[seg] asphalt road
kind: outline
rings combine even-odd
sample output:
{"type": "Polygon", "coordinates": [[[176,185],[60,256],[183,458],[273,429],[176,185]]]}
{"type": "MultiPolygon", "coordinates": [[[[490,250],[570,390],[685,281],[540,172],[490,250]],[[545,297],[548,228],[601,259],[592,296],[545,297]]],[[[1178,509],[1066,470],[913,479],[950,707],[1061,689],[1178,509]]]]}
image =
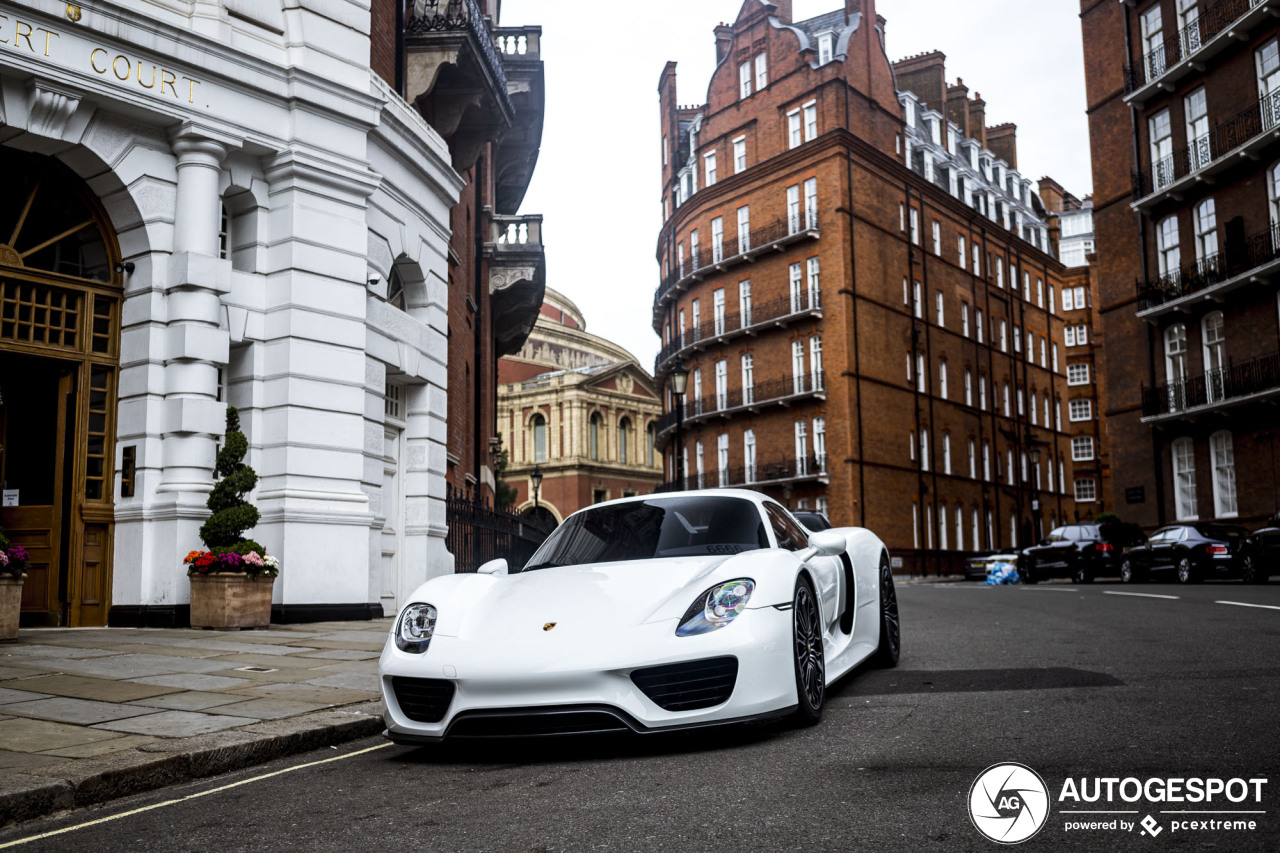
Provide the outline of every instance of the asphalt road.
{"type": "Polygon", "coordinates": [[[1215,582],[1191,587],[1104,584],[1076,587],[1054,583],[1022,588],[950,584],[899,587],[904,652],[898,669],[858,671],[832,691],[822,724],[809,730],[774,726],[712,730],[689,736],[414,749],[373,739],[0,831],[0,849],[39,851],[421,850],[425,851],[996,850],[969,819],[969,790],[985,767],[1015,761],[1037,770],[1050,788],[1051,810],[1042,830],[1020,847],[1030,850],[1279,850],[1280,842],[1280,582],[1262,588],[1215,582]],[[1067,777],[1268,779],[1259,802],[1232,803],[1220,795],[1211,804],[1063,803],[1057,797],[1067,777]],[[1148,814],[1159,820],[1157,837],[1119,829],[1065,830],[1068,820],[1139,821],[1148,814]],[[1256,820],[1253,831],[1174,830],[1171,820],[1256,820]],[[1161,814],[1188,809],[1261,811],[1252,815],[1161,814]],[[1128,815],[1076,815],[1066,811],[1109,808],[1128,815]]]}

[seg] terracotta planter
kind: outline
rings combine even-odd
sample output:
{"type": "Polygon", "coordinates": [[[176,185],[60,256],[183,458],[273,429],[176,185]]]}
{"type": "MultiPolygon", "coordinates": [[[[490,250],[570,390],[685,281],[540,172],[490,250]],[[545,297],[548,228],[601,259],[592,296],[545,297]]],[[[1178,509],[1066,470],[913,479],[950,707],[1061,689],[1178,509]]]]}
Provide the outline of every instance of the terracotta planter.
{"type": "Polygon", "coordinates": [[[21,608],[22,588],[26,573],[17,577],[6,575],[0,577],[0,640],[10,640],[17,638],[21,608]]]}
{"type": "Polygon", "coordinates": [[[247,628],[267,628],[270,622],[274,577],[250,578],[246,573],[218,573],[203,575],[190,575],[190,627],[229,630],[247,628]]]}

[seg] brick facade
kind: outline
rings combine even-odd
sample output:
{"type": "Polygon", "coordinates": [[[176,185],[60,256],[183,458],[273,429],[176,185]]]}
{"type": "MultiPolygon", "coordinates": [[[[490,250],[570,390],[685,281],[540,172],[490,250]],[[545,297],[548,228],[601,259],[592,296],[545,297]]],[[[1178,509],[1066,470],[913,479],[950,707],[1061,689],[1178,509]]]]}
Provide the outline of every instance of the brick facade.
{"type": "MultiPolygon", "coordinates": [[[[1007,159],[982,146],[984,103],[961,85],[947,86],[941,54],[926,54],[893,66],[883,51],[884,25],[871,2],[849,0],[842,9],[802,22],[789,21],[789,6],[747,1],[734,25],[717,29],[721,61],[701,107],[675,104],[675,66],[664,68],[659,87],[662,114],[664,223],[657,245],[663,279],[655,298],[654,329],[663,337],[657,380],[663,389],[677,357],[690,372],[683,433],[690,485],[698,485],[698,446],[702,446],[702,486],[750,482],[794,507],[825,508],[834,524],[869,526],[914,568],[932,571],[959,568],[958,552],[1025,544],[1032,532],[1033,475],[1021,460],[1033,445],[1041,452],[1041,529],[1073,515],[1069,435],[1055,422],[1067,396],[1061,314],[1050,307],[1063,285],[1063,267],[1049,252],[1044,210],[1028,182],[1013,170],[1016,141],[1012,125],[995,129],[1007,159]],[[945,117],[960,115],[969,123],[968,137],[949,139],[945,117]],[[927,143],[934,120],[941,131],[941,145],[927,143]],[[916,80],[927,95],[902,89],[904,79],[916,80]],[[743,281],[750,281],[750,318],[743,300],[743,281]],[[742,362],[751,356],[750,394],[742,362]]],[[[659,434],[671,475],[676,468],[673,415],[666,416],[659,434]]]]}

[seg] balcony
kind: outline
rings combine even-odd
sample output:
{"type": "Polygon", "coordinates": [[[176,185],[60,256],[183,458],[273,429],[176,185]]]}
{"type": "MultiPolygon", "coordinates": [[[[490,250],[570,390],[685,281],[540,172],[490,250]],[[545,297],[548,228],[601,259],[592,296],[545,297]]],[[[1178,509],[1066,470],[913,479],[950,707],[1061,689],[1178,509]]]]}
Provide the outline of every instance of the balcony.
{"type": "Polygon", "coordinates": [[[1139,66],[1125,65],[1123,71],[1126,102],[1138,107],[1161,91],[1172,91],[1176,82],[1191,73],[1204,70],[1205,64],[1209,59],[1245,37],[1250,30],[1273,15],[1280,6],[1275,0],[1220,0],[1205,7],[1199,17],[1141,58],[1139,66]]]}
{"type": "Polygon", "coordinates": [[[1227,294],[1245,285],[1272,279],[1280,270],[1280,222],[1227,247],[1223,250],[1152,281],[1137,283],[1141,307],[1137,316],[1152,322],[1166,314],[1190,310],[1192,305],[1202,300],[1223,301],[1227,294]]]}
{"type": "Polygon", "coordinates": [[[772,461],[757,461],[754,466],[740,466],[726,469],[723,473],[717,468],[700,474],[686,472],[684,485],[677,481],[667,482],[655,489],[657,493],[685,490],[743,487],[755,489],[772,486],[784,486],[808,482],[825,484],[829,482],[827,454],[809,454],[798,458],[786,456],[775,457],[772,461]]]}
{"type": "MultiPolygon", "coordinates": [[[[739,414],[759,412],[766,407],[774,406],[785,407],[808,398],[826,400],[825,371],[775,379],[741,389],[728,390],[723,394],[715,394],[685,401],[684,426],[689,427],[719,418],[729,418],[739,414]]],[[[667,412],[657,421],[657,440],[664,440],[667,432],[673,432],[676,424],[676,412],[667,412]]]]}
{"type": "Polygon", "coordinates": [[[1153,163],[1150,172],[1131,172],[1133,208],[1144,212],[1165,199],[1180,199],[1184,193],[1243,159],[1257,159],[1262,149],[1280,135],[1280,89],[1256,101],[1230,118],[1216,123],[1210,132],[1192,141],[1187,147],[1153,163]]]}
{"type": "Polygon", "coordinates": [[[723,321],[709,321],[691,329],[662,348],[655,360],[654,377],[663,373],[676,356],[698,351],[729,341],[740,336],[754,336],[770,328],[783,328],[793,321],[808,318],[821,319],[822,310],[817,293],[809,294],[806,305],[805,298],[783,297],[725,315],[723,321]]]}
{"type": "Polygon", "coordinates": [[[1143,387],[1143,423],[1156,423],[1180,419],[1191,419],[1205,413],[1263,400],[1275,401],[1280,399],[1280,353],[1273,353],[1180,380],[1163,384],[1153,388],[1143,387]]]}
{"type": "Polygon", "coordinates": [[[516,111],[508,91],[508,81],[501,56],[476,0],[413,0],[404,33],[406,100],[417,107],[425,119],[448,142],[454,168],[463,172],[475,164],[486,142],[499,140],[512,127],[516,111]]]}
{"type": "Polygon", "coordinates": [[[542,136],[545,104],[544,68],[540,55],[541,27],[495,27],[493,34],[507,79],[507,92],[514,108],[514,121],[495,149],[495,210],[502,214],[515,214],[520,207],[538,159],[542,136]]]}
{"type": "Polygon", "coordinates": [[[509,216],[489,215],[489,239],[484,246],[484,255],[488,262],[492,320],[498,356],[511,355],[520,350],[536,322],[545,295],[545,254],[541,239],[542,215],[509,216]]]}
{"type": "Polygon", "coordinates": [[[718,250],[714,247],[694,253],[685,265],[680,265],[663,280],[655,295],[653,310],[655,322],[659,320],[666,301],[687,289],[690,284],[712,273],[726,270],[739,264],[753,262],[763,254],[773,251],[780,251],[788,246],[806,239],[817,239],[820,235],[818,211],[815,207],[803,212],[779,219],[768,225],[752,230],[744,240],[741,235],[732,242],[726,241],[718,250]],[[736,250],[734,254],[724,255],[725,247],[736,250]]]}

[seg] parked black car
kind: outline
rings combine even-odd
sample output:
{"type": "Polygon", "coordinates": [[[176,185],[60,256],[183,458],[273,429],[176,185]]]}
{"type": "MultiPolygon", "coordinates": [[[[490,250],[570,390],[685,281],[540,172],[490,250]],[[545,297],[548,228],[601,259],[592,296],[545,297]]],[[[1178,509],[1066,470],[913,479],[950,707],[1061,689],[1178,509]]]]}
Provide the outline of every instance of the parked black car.
{"type": "Polygon", "coordinates": [[[1204,523],[1187,523],[1167,526],[1159,529],[1150,536],[1145,545],[1129,549],[1124,555],[1121,565],[1121,581],[1130,583],[1172,575],[1181,583],[1194,583],[1210,577],[1230,577],[1239,574],[1241,549],[1249,532],[1242,527],[1204,523]]]}
{"type": "Polygon", "coordinates": [[[818,532],[832,528],[832,524],[823,513],[812,511],[799,510],[792,512],[792,515],[806,528],[811,532],[818,532]]]}
{"type": "Polygon", "coordinates": [[[1099,576],[1119,576],[1123,551],[1145,541],[1138,525],[1118,523],[1090,524],[1092,523],[1063,525],[1054,529],[1039,544],[1022,550],[1020,554],[1019,568],[1025,582],[1034,583],[1056,577],[1070,577],[1074,583],[1089,583],[1099,576]]]}
{"type": "Polygon", "coordinates": [[[1280,511],[1262,527],[1249,535],[1243,546],[1240,559],[1242,578],[1248,583],[1265,583],[1272,574],[1280,574],[1280,511]]]}

